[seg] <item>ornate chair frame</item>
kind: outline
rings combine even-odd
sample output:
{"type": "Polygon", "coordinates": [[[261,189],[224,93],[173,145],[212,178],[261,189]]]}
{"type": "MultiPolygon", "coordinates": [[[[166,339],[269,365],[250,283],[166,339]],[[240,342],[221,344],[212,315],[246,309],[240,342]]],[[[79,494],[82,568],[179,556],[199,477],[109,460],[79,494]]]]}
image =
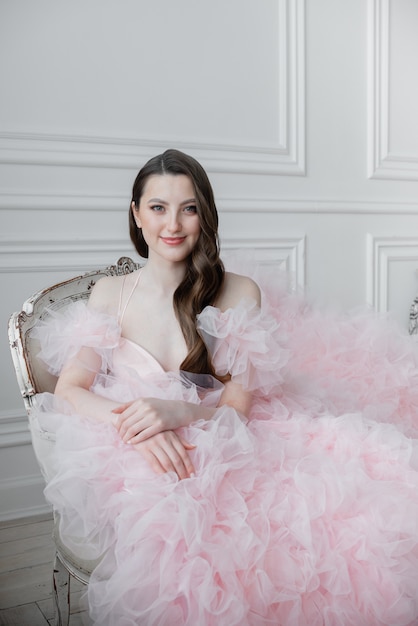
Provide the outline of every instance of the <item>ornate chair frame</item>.
{"type": "MultiPolygon", "coordinates": [[[[418,296],[416,296],[410,308],[409,321],[409,334],[412,335],[418,335],[418,296]]],[[[414,337],[417,338],[418,340],[418,337],[414,337]]]]}
{"type": "MultiPolygon", "coordinates": [[[[87,300],[95,283],[104,276],[114,276],[127,274],[139,268],[140,264],[136,263],[128,257],[121,257],[116,264],[81,275],[39,291],[23,303],[22,310],[11,315],[8,328],[10,348],[18,384],[29,420],[37,404],[38,393],[55,391],[56,378],[47,371],[40,360],[36,358],[40,346],[31,336],[31,331],[36,322],[48,315],[48,309],[58,310],[77,300],[87,300]]],[[[58,516],[54,511],[54,526],[53,535],[55,546],[55,554],[52,579],[52,591],[56,626],[68,626],[70,617],[70,582],[72,577],[87,585],[92,571],[98,561],[87,560],[80,554],[75,554],[67,548],[60,537],[58,516]]],[[[40,467],[46,482],[50,479],[44,469],[44,456],[51,452],[54,444],[54,435],[45,431],[32,434],[32,444],[40,467]]]]}

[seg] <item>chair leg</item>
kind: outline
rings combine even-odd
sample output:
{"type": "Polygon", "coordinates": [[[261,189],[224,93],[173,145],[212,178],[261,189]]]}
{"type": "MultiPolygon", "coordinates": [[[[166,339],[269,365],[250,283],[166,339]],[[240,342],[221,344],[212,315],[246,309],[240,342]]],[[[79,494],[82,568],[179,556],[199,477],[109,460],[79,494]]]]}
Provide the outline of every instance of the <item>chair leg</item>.
{"type": "Polygon", "coordinates": [[[55,626],[68,626],[70,614],[70,574],[60,560],[56,552],[55,557],[53,571],[53,596],[54,608],[55,626]]]}

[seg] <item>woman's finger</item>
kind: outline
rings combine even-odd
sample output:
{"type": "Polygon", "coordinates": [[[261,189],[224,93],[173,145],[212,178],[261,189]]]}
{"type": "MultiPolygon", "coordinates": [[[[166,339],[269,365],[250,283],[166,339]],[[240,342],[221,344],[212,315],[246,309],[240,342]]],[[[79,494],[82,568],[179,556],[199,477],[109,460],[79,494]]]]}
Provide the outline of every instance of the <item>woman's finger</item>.
{"type": "Polygon", "coordinates": [[[152,470],[157,474],[162,474],[166,473],[166,471],[161,464],[158,459],[152,451],[144,447],[139,450],[145,460],[148,462],[152,470]]]}
{"type": "Polygon", "coordinates": [[[125,443],[141,432],[146,428],[153,425],[152,424],[147,416],[140,415],[137,408],[128,407],[124,412],[117,417],[114,423],[122,439],[125,443]]]}
{"type": "MultiPolygon", "coordinates": [[[[131,433],[135,433],[130,438],[127,436],[128,443],[134,444],[143,442],[153,436],[165,431],[163,429],[163,425],[159,422],[150,422],[145,418],[140,420],[137,424],[130,429],[131,433]]],[[[127,435],[128,435],[129,430],[128,428],[127,435]]]]}
{"type": "MultiPolygon", "coordinates": [[[[174,471],[180,479],[189,478],[194,472],[194,468],[190,458],[180,438],[174,432],[168,431],[164,433],[160,433],[147,442],[143,442],[138,445],[138,450],[143,453],[156,473],[174,471]]],[[[186,445],[190,446],[187,442],[183,440],[186,445]]]]}
{"type": "Polygon", "coordinates": [[[197,446],[194,444],[192,444],[184,439],[181,435],[177,435],[178,438],[181,443],[186,450],[191,450],[196,448],[197,446]]]}
{"type": "Polygon", "coordinates": [[[180,479],[188,478],[188,473],[185,465],[181,457],[175,449],[174,447],[169,445],[168,447],[156,447],[154,453],[160,464],[166,472],[172,471],[177,474],[180,479]]]}
{"type": "Polygon", "coordinates": [[[113,409],[112,410],[111,412],[116,414],[120,414],[122,413],[134,403],[132,402],[126,402],[128,403],[124,403],[117,407],[113,409]]]}
{"type": "Polygon", "coordinates": [[[193,464],[187,451],[187,449],[192,449],[196,447],[187,443],[185,440],[176,435],[173,441],[173,445],[179,457],[180,457],[182,466],[184,467],[187,473],[187,477],[189,477],[196,472],[195,471],[193,464]]]}

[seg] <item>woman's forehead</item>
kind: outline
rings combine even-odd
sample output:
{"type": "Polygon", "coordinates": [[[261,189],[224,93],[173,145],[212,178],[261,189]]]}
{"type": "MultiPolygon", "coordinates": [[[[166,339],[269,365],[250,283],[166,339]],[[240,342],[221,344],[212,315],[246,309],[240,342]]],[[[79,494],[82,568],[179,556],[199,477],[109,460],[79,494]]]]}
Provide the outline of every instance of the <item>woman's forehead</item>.
{"type": "Polygon", "coordinates": [[[166,199],[184,197],[191,199],[195,197],[195,189],[192,181],[187,175],[181,174],[155,174],[148,177],[143,189],[142,197],[150,198],[154,197],[162,199],[166,199]]]}

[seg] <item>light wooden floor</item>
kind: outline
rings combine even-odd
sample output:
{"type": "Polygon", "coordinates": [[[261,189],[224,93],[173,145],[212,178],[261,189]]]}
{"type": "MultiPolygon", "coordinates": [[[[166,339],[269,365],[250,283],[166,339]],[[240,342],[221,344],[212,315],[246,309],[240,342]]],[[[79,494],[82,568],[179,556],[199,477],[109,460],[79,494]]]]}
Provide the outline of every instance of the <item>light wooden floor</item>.
{"type": "MultiPolygon", "coordinates": [[[[52,568],[54,553],[52,537],[52,515],[30,518],[9,522],[0,522],[0,626],[46,626],[55,624],[51,590],[52,568]]],[[[86,588],[80,583],[71,578],[71,609],[70,626],[87,625],[89,621],[80,598],[81,590],[86,588]]]]}

